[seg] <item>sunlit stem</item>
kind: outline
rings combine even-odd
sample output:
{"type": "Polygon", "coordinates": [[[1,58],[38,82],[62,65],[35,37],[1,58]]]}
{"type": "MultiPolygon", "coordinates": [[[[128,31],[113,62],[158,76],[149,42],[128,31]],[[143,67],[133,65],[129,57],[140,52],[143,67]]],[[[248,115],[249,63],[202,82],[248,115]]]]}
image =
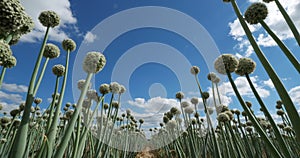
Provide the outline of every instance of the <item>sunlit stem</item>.
{"type": "Polygon", "coordinates": [[[237,16],[245,32],[247,37],[255,52],[258,58],[262,64],[273,83],[282,101],[286,108],[287,112],[288,115],[291,120],[294,129],[295,129],[297,141],[300,142],[300,126],[299,121],[300,123],[300,118],[296,108],[289,95],[283,84],[276,73],[263,53],[252,35],[250,30],[245,21],[235,1],[236,0],[231,0],[232,5],[237,16]]]}
{"type": "Polygon", "coordinates": [[[25,106],[21,122],[19,127],[18,128],[15,139],[14,138],[13,146],[11,149],[9,156],[9,157],[18,158],[23,157],[23,156],[26,146],[28,131],[28,127],[30,115],[30,110],[35,96],[33,95],[35,83],[37,75],[41,62],[43,55],[44,49],[48,38],[49,28],[50,27],[47,27],[43,42],[40,50],[38,58],[35,64],[34,70],[32,74],[28,90],[26,99],[25,106]]]}
{"type": "Polygon", "coordinates": [[[87,91],[89,87],[90,82],[93,75],[93,73],[88,73],[86,78],[85,83],[83,90],[82,90],[78,101],[76,105],[77,105],[75,110],[70,121],[69,122],[64,134],[61,140],[63,140],[62,141],[58,147],[56,152],[54,156],[56,158],[62,158],[68,144],[70,139],[75,125],[78,117],[82,109],[82,104],[86,95],[87,91]]]}

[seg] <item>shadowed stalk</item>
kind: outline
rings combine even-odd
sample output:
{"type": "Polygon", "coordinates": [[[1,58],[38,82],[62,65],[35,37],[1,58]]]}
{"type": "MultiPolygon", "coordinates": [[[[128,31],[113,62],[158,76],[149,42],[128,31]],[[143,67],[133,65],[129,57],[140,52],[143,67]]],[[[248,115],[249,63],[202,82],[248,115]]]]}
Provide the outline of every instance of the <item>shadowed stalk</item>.
{"type": "MultiPolygon", "coordinates": [[[[76,138],[74,144],[74,148],[72,152],[72,157],[77,157],[77,153],[80,141],[80,137],[81,131],[80,132],[81,123],[82,119],[81,121],[81,117],[80,115],[77,119],[76,134],[76,138]]],[[[83,142],[82,144],[84,144],[83,142]]]]}
{"type": "Polygon", "coordinates": [[[103,99],[103,96],[99,101],[99,103],[98,101],[94,110],[93,110],[91,118],[88,120],[87,124],[83,129],[83,131],[79,138],[80,138],[79,142],[82,142],[79,145],[76,155],[78,157],[82,156],[84,150],[84,146],[86,141],[87,135],[89,131],[89,128],[95,115],[96,111],[98,111],[98,108],[103,99]]]}
{"type": "Polygon", "coordinates": [[[30,115],[30,110],[35,96],[33,95],[35,83],[37,75],[41,62],[43,55],[44,50],[46,42],[48,38],[49,28],[51,27],[47,27],[43,42],[40,50],[38,58],[35,65],[34,70],[32,74],[28,90],[25,105],[24,112],[22,118],[21,123],[17,131],[15,141],[14,139],[13,146],[8,157],[19,158],[23,157],[24,152],[25,150],[28,132],[28,127],[30,115]]]}
{"type": "Polygon", "coordinates": [[[6,69],[6,67],[2,67],[0,79],[0,88],[1,88],[3,80],[5,75],[6,69]]]}
{"type": "Polygon", "coordinates": [[[207,107],[205,103],[206,102],[203,97],[203,93],[198,79],[197,74],[194,75],[195,77],[198,88],[200,92],[201,97],[203,102],[204,108],[206,115],[207,121],[209,125],[208,127],[210,132],[209,133],[211,132],[213,139],[213,141],[215,145],[215,150],[214,150],[216,153],[217,157],[221,157],[220,158],[223,156],[221,154],[219,145],[217,140],[216,139],[216,138],[213,126],[212,125],[211,119],[210,118],[209,113],[207,109],[207,107]]]}
{"type": "Polygon", "coordinates": [[[52,156],[54,144],[55,138],[57,131],[58,122],[60,110],[61,110],[61,106],[63,101],[65,90],[67,82],[68,72],[69,62],[70,54],[70,50],[67,50],[66,58],[66,62],[65,67],[64,77],[61,90],[60,93],[58,103],[56,107],[55,113],[53,119],[53,120],[50,127],[49,133],[47,133],[47,136],[49,140],[48,157],[50,157],[52,156]]]}
{"type": "Polygon", "coordinates": [[[279,1],[280,0],[274,0],[279,10],[283,16],[285,20],[290,28],[299,46],[300,46],[300,35],[295,25],[290,17],[287,13],[286,11],[279,1]]]}
{"type": "Polygon", "coordinates": [[[291,121],[296,133],[297,140],[300,141],[300,123],[299,125],[300,120],[299,115],[289,95],[281,81],[276,73],[270,64],[253,37],[249,28],[244,20],[244,19],[237,5],[235,0],[231,0],[231,3],[238,18],[244,30],[247,37],[255,52],[267,73],[270,78],[274,84],[275,88],[277,91],[282,101],[286,106],[286,108],[289,118],[290,116],[291,121]]]}
{"type": "Polygon", "coordinates": [[[40,75],[39,76],[38,80],[34,89],[34,93],[33,91],[34,96],[35,96],[39,87],[44,75],[45,70],[47,66],[49,59],[50,58],[46,58],[46,60],[44,64],[40,75]]]}
{"type": "MultiPolygon", "coordinates": [[[[55,94],[57,93],[59,85],[59,78],[57,75],[56,80],[54,94],[53,99],[50,105],[51,106],[50,108],[49,115],[46,127],[46,131],[47,133],[50,129],[50,127],[52,120],[53,112],[55,104],[56,96],[55,94]]],[[[40,157],[44,157],[47,155],[45,155],[47,152],[46,143],[50,144],[49,143],[49,137],[47,137],[47,141],[43,141],[43,143],[41,147],[37,157],[39,158],[40,157]]]]}
{"type": "Polygon", "coordinates": [[[253,125],[261,137],[265,142],[269,149],[270,149],[273,156],[276,157],[280,158],[281,156],[280,154],[266,134],[259,124],[255,117],[245,103],[245,102],[238,91],[238,90],[231,76],[231,73],[227,71],[227,75],[231,84],[232,87],[239,101],[247,115],[253,124],[253,125]]]}
{"type": "Polygon", "coordinates": [[[93,73],[88,73],[86,78],[84,87],[80,95],[80,97],[76,105],[78,105],[77,106],[74,112],[70,121],[69,122],[65,132],[61,140],[63,140],[62,141],[59,146],[57,151],[56,152],[54,156],[56,158],[62,158],[66,148],[68,144],[72,134],[72,132],[74,128],[75,124],[80,112],[81,112],[82,106],[83,101],[86,95],[87,89],[88,91],[90,81],[93,75],[93,73]]]}
{"type": "Polygon", "coordinates": [[[282,150],[283,150],[283,155],[288,158],[288,157],[292,157],[292,156],[288,148],[288,146],[284,139],[283,138],[277,126],[277,125],[269,112],[266,107],[259,95],[254,86],[248,74],[245,74],[245,75],[250,86],[254,94],[262,109],[267,118],[272,126],[276,137],[282,150]]]}
{"type": "Polygon", "coordinates": [[[289,60],[293,65],[298,72],[299,74],[300,72],[300,64],[296,58],[292,53],[286,46],[276,35],[268,26],[262,19],[260,22],[260,23],[268,33],[274,40],[278,45],[289,60]]]}

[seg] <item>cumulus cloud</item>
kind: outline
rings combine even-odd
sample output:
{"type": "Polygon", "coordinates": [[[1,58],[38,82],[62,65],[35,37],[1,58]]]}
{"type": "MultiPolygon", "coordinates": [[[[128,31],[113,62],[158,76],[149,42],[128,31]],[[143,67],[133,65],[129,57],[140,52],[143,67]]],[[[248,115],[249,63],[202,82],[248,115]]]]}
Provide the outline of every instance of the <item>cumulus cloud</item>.
{"type": "Polygon", "coordinates": [[[22,35],[21,41],[30,42],[35,42],[39,41],[43,38],[45,31],[46,28],[41,25],[38,20],[38,17],[42,11],[49,10],[55,11],[60,17],[60,25],[54,28],[55,29],[50,29],[49,35],[49,39],[55,41],[61,42],[64,39],[68,37],[68,32],[67,34],[65,30],[68,26],[68,29],[72,28],[76,31],[75,23],[76,25],[77,20],[74,16],[71,10],[71,6],[69,0],[48,0],[44,1],[36,0],[27,0],[25,1],[21,1],[21,2],[24,7],[26,12],[33,18],[35,25],[35,26],[34,30],[30,33],[23,36],[22,35]]]}
{"type": "Polygon", "coordinates": [[[3,83],[2,85],[2,89],[9,92],[18,92],[20,93],[27,92],[28,87],[24,85],[20,85],[14,84],[3,83]]]}
{"type": "MultiPolygon", "coordinates": [[[[294,37],[279,10],[274,2],[273,2],[266,4],[268,8],[269,13],[267,18],[264,20],[268,25],[281,40],[285,40],[287,39],[294,38],[294,37]]],[[[235,40],[239,42],[236,47],[238,51],[243,52],[244,56],[249,57],[253,52],[252,46],[250,44],[245,36],[244,30],[242,28],[237,18],[234,21],[229,23],[230,30],[229,35],[231,35],[235,40]]],[[[257,25],[248,25],[250,28],[251,32],[256,33],[255,37],[259,45],[265,47],[271,47],[277,45],[274,41],[270,36],[266,34],[264,30],[259,24],[257,25]],[[265,33],[260,33],[260,32],[264,32],[265,33]]],[[[297,27],[298,25],[298,31],[300,28],[300,14],[298,14],[297,10],[300,10],[300,1],[298,0],[280,0],[281,4],[283,5],[287,12],[291,17],[297,27]]],[[[249,0],[249,2],[259,2],[259,0],[249,0]]]]}
{"type": "Polygon", "coordinates": [[[270,80],[272,79],[267,79],[269,80],[263,81],[263,85],[264,84],[269,87],[273,89],[274,87],[274,85],[272,81],[270,80]]]}
{"type": "Polygon", "coordinates": [[[84,37],[84,42],[87,43],[93,43],[94,41],[97,37],[96,35],[90,32],[87,32],[84,37]]]}
{"type": "Polygon", "coordinates": [[[296,105],[300,106],[300,86],[297,86],[289,90],[289,92],[288,92],[291,98],[296,105]]]}

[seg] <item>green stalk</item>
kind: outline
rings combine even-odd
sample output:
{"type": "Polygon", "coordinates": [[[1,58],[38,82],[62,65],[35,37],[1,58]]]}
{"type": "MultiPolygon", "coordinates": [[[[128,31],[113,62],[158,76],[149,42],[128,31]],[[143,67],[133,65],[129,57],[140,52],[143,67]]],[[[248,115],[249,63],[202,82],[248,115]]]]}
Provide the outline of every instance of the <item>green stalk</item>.
{"type": "Polygon", "coordinates": [[[48,136],[49,140],[48,157],[51,157],[53,152],[54,143],[56,134],[57,134],[57,128],[58,124],[59,114],[61,110],[61,107],[63,100],[66,86],[68,74],[69,60],[70,52],[68,49],[66,56],[66,61],[65,72],[64,77],[60,94],[57,107],[56,108],[53,120],[50,127],[49,133],[47,133],[47,138],[48,136]]]}
{"type": "Polygon", "coordinates": [[[284,8],[278,0],[275,0],[275,2],[279,10],[283,16],[291,30],[299,46],[300,46],[300,36],[299,32],[298,32],[296,27],[292,20],[287,13],[284,8]]]}
{"type": "Polygon", "coordinates": [[[288,158],[288,157],[292,157],[292,156],[288,148],[288,146],[284,139],[283,138],[278,128],[276,123],[269,112],[259,95],[254,86],[248,74],[245,74],[245,75],[256,98],[259,103],[260,104],[263,111],[266,116],[270,122],[270,123],[272,126],[276,137],[279,142],[279,144],[281,148],[283,151],[283,155],[288,158]]]}
{"type": "Polygon", "coordinates": [[[62,158],[66,148],[68,144],[71,137],[71,135],[73,131],[77,118],[78,117],[80,112],[81,112],[82,106],[83,101],[86,95],[86,93],[88,89],[90,81],[93,75],[93,73],[88,73],[86,79],[84,87],[82,91],[79,99],[77,103],[77,106],[72,116],[71,120],[70,120],[63,136],[61,140],[63,140],[62,141],[59,146],[57,151],[54,156],[56,158],[62,158]]]}
{"type": "Polygon", "coordinates": [[[278,45],[286,56],[296,69],[298,72],[299,74],[300,72],[300,64],[296,58],[292,53],[286,46],[276,35],[268,26],[262,19],[260,22],[260,23],[268,33],[274,40],[278,45]]]}
{"type": "Polygon", "coordinates": [[[236,0],[231,0],[232,5],[237,16],[249,40],[255,52],[266,71],[268,75],[274,84],[275,88],[277,91],[282,101],[286,107],[287,112],[289,117],[290,117],[294,130],[295,129],[297,140],[300,141],[300,126],[299,121],[300,123],[300,118],[296,108],[295,107],[289,95],[281,81],[266,58],[253,37],[249,28],[244,20],[244,19],[235,1],[236,0]]]}
{"type": "Polygon", "coordinates": [[[2,69],[0,79],[0,88],[1,88],[3,80],[5,75],[6,69],[6,67],[2,67],[2,69]]]}
{"type": "Polygon", "coordinates": [[[259,123],[256,119],[254,115],[253,115],[251,111],[245,103],[245,102],[238,91],[238,90],[232,78],[230,73],[227,70],[227,75],[230,81],[232,87],[239,101],[247,115],[253,124],[253,125],[259,134],[265,142],[268,147],[269,147],[271,151],[273,156],[276,157],[280,158],[281,156],[280,154],[273,144],[264,131],[261,127],[259,123]]]}
{"type": "Polygon", "coordinates": [[[79,142],[82,142],[79,145],[78,149],[76,153],[77,158],[78,156],[82,156],[84,149],[84,145],[86,141],[87,136],[89,129],[89,128],[92,123],[93,117],[95,116],[95,112],[98,111],[98,108],[100,104],[103,99],[103,96],[99,102],[98,101],[95,108],[93,112],[92,111],[92,115],[91,118],[87,121],[87,125],[84,128],[82,133],[79,138],[80,138],[79,142]]]}
{"type": "Polygon", "coordinates": [[[41,82],[44,75],[45,70],[47,66],[49,59],[50,58],[46,58],[46,59],[43,66],[41,73],[36,84],[35,88],[34,89],[34,93],[33,91],[34,96],[35,96],[39,87],[41,82]]]}
{"type": "Polygon", "coordinates": [[[49,28],[48,26],[44,37],[44,38],[39,54],[38,58],[36,62],[35,66],[30,82],[27,94],[25,106],[24,111],[21,122],[16,134],[16,137],[13,143],[13,147],[12,147],[10,152],[9,157],[15,158],[19,158],[23,157],[24,151],[25,151],[28,129],[29,120],[30,116],[30,112],[31,106],[33,102],[35,96],[33,95],[34,85],[41,62],[43,55],[44,48],[47,40],[48,38],[49,28]]]}
{"type": "MultiPolygon", "coordinates": [[[[217,142],[215,135],[215,134],[212,124],[207,108],[206,104],[205,104],[206,102],[202,95],[203,93],[201,88],[200,83],[198,79],[197,75],[195,75],[196,82],[199,90],[200,92],[201,97],[203,102],[204,108],[205,114],[206,112],[206,116],[208,123],[208,127],[210,131],[211,131],[213,136],[214,142],[217,142]]],[[[221,151],[220,153],[220,148],[218,143],[214,144],[216,145],[216,147],[215,151],[217,156],[221,158],[222,158],[221,151]]]]}
{"type": "MultiPolygon", "coordinates": [[[[76,134],[76,138],[74,143],[74,145],[75,143],[74,148],[72,152],[72,157],[77,157],[77,153],[79,145],[80,137],[80,135],[81,131],[80,133],[81,121],[81,117],[78,117],[77,120],[77,128],[76,126],[77,129],[76,134]]],[[[83,142],[82,144],[84,144],[83,142]]]]}
{"type": "MultiPolygon", "coordinates": [[[[54,95],[51,105],[48,119],[46,127],[46,132],[50,131],[50,125],[52,121],[53,112],[55,104],[56,95],[54,95]]],[[[41,157],[45,157],[45,155],[47,152],[46,146],[45,146],[47,142],[51,140],[48,139],[47,141],[43,141],[42,147],[40,149],[37,157],[39,158],[41,157]]],[[[54,94],[56,94],[58,90],[59,82],[59,77],[56,77],[56,81],[55,86],[54,94]]],[[[47,138],[49,138],[48,136],[47,138]]]]}

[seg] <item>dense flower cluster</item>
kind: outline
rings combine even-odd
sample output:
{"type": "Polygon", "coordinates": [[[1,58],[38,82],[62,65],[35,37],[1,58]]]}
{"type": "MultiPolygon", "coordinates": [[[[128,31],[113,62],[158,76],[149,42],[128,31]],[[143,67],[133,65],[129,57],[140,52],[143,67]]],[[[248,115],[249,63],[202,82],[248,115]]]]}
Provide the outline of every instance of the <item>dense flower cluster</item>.
{"type": "Polygon", "coordinates": [[[250,6],[249,7],[246,11],[245,14],[245,20],[250,24],[256,24],[260,22],[260,21],[265,19],[266,18],[268,14],[268,10],[266,5],[263,3],[261,3],[257,2],[259,3],[254,3],[250,6]]]}

